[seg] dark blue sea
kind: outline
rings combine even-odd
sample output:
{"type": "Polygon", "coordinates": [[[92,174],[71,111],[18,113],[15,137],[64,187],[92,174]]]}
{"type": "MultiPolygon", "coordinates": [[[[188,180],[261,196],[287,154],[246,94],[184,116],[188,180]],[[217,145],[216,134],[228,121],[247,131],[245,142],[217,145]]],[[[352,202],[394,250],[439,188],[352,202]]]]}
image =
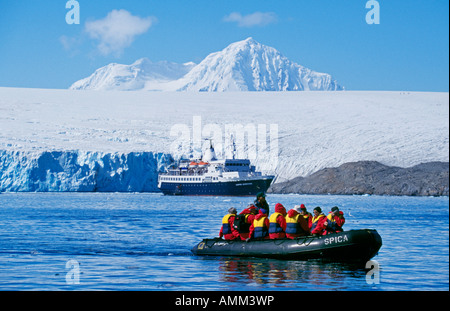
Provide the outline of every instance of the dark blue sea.
{"type": "Polygon", "coordinates": [[[288,290],[399,291],[449,291],[449,197],[338,196],[298,195],[267,195],[273,213],[275,203],[281,202],[288,210],[297,204],[305,204],[310,211],[317,205],[327,211],[334,205],[339,206],[346,216],[345,229],[374,228],[382,235],[383,243],[378,255],[372,259],[378,266],[369,277],[367,268],[316,261],[284,261],[271,259],[212,257],[195,257],[189,250],[202,239],[218,236],[222,218],[230,206],[242,210],[254,198],[242,197],[173,197],[156,194],[92,193],[0,193],[0,290],[78,290],[83,291],[106,290],[193,291],[282,291],[288,290]]]}

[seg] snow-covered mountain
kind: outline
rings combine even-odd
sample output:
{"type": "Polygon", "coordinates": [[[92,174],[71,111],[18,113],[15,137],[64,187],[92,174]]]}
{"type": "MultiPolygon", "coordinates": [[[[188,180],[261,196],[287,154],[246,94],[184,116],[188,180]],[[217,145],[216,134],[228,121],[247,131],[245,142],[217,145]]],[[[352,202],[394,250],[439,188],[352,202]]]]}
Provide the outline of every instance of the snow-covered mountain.
{"type": "Polygon", "coordinates": [[[197,66],[193,63],[179,64],[168,62],[151,63],[148,59],[141,59],[131,65],[110,64],[97,70],[89,77],[76,82],[69,89],[86,90],[151,90],[174,91],[291,91],[318,90],[332,91],[344,89],[329,74],[316,72],[291,61],[274,48],[259,43],[252,38],[248,38],[245,40],[233,43],[221,51],[210,54],[201,62],[197,66]]]}
{"type": "Polygon", "coordinates": [[[328,74],[315,72],[291,61],[274,48],[260,44],[252,38],[231,44],[222,51],[210,54],[204,60],[178,81],[181,85],[177,90],[202,91],[288,91],[321,90],[331,91],[344,89],[328,74]]]}
{"type": "Polygon", "coordinates": [[[154,84],[163,84],[180,78],[192,69],[196,65],[191,62],[180,64],[166,61],[152,62],[146,58],[142,58],[130,65],[126,65],[113,63],[98,69],[90,76],[74,83],[70,88],[76,90],[122,90],[126,91],[131,90],[152,89],[154,84]]]}

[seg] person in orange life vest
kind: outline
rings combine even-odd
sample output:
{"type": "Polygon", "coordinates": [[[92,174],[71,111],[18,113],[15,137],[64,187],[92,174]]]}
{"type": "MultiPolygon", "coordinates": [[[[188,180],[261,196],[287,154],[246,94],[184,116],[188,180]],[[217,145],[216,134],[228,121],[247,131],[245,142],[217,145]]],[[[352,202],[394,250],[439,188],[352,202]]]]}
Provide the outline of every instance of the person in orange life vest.
{"type": "Polygon", "coordinates": [[[297,237],[309,235],[310,233],[309,227],[307,219],[305,219],[301,213],[301,207],[297,205],[292,209],[288,211],[286,218],[286,238],[293,239],[297,237]]]}
{"type": "Polygon", "coordinates": [[[307,219],[306,220],[309,225],[310,220],[313,217],[311,213],[308,212],[305,205],[303,204],[300,205],[300,211],[301,209],[300,214],[305,218],[303,219],[307,219]]]}
{"type": "Polygon", "coordinates": [[[270,227],[267,211],[263,208],[259,208],[259,212],[255,217],[251,226],[250,225],[249,234],[249,238],[246,239],[246,242],[253,238],[256,239],[269,239],[269,233],[268,235],[269,225],[270,227]]]}
{"type": "Polygon", "coordinates": [[[223,217],[222,222],[222,226],[219,235],[220,238],[224,237],[225,240],[233,240],[240,237],[238,231],[234,229],[233,225],[235,217],[237,213],[237,211],[235,208],[231,208],[228,210],[228,214],[223,217]]]}
{"type": "Polygon", "coordinates": [[[270,216],[269,223],[269,235],[270,239],[282,239],[286,237],[285,231],[286,229],[286,222],[285,218],[286,214],[286,210],[284,206],[280,203],[275,204],[275,212],[270,216]]]}
{"type": "Polygon", "coordinates": [[[245,225],[241,226],[240,230],[238,230],[241,240],[246,240],[250,235],[250,228],[251,224],[252,224],[257,212],[255,205],[251,203],[247,207],[247,208],[242,211],[239,215],[245,215],[245,225]]]}
{"type": "Polygon", "coordinates": [[[327,234],[341,232],[344,230],[342,228],[345,222],[344,214],[342,211],[341,212],[337,206],[333,206],[331,210],[327,217],[327,221],[325,224],[326,226],[324,234],[327,234]]]}
{"type": "Polygon", "coordinates": [[[323,235],[326,226],[325,224],[327,220],[326,216],[322,213],[322,211],[320,207],[315,207],[313,211],[314,215],[311,219],[310,223],[309,224],[310,231],[312,235],[323,235]]]}

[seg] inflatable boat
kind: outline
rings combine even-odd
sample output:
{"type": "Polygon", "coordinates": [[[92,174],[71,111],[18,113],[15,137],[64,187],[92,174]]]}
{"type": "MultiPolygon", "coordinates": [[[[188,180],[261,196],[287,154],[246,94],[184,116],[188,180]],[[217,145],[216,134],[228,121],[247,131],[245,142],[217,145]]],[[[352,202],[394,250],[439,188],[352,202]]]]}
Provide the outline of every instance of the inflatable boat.
{"type": "Polygon", "coordinates": [[[333,261],[347,261],[358,262],[367,261],[376,255],[382,245],[382,241],[381,237],[376,230],[370,229],[363,229],[359,230],[352,230],[320,236],[306,236],[293,239],[261,240],[251,240],[247,242],[240,240],[224,240],[220,238],[209,239],[205,239],[192,248],[192,253],[201,256],[234,256],[257,257],[294,260],[322,259],[333,261]]]}

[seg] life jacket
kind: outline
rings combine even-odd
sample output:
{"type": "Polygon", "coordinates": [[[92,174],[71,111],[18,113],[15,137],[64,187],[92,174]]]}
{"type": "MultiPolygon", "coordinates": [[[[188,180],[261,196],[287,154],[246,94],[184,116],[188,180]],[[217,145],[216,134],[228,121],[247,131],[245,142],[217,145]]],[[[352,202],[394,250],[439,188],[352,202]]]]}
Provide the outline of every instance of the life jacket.
{"type": "Polygon", "coordinates": [[[319,220],[323,217],[325,217],[324,213],[317,216],[318,217],[314,216],[312,218],[312,223],[311,232],[315,229],[317,225],[319,220]]]}
{"type": "Polygon", "coordinates": [[[292,217],[291,218],[288,214],[285,218],[286,220],[286,233],[289,234],[299,234],[304,233],[304,230],[303,230],[298,222],[299,217],[303,217],[301,216],[303,215],[297,214],[292,217]]]}
{"type": "Polygon", "coordinates": [[[238,214],[240,215],[236,215],[235,218],[233,225],[234,229],[235,229],[240,233],[248,233],[249,231],[250,225],[251,224],[247,223],[247,219],[250,214],[238,214]]]}
{"type": "Polygon", "coordinates": [[[237,216],[234,214],[228,214],[224,216],[222,220],[222,232],[224,235],[233,233],[230,225],[228,221],[231,216],[237,216]]]}
{"type": "Polygon", "coordinates": [[[328,224],[327,231],[328,233],[337,232],[341,232],[342,230],[341,226],[339,226],[336,222],[334,218],[333,213],[331,213],[327,215],[327,221],[329,225],[328,224]]]}
{"type": "Polygon", "coordinates": [[[264,225],[264,221],[268,217],[264,216],[257,219],[255,218],[253,222],[254,232],[253,231],[254,238],[263,238],[267,236],[268,234],[268,228],[264,225]]]}
{"type": "Polygon", "coordinates": [[[277,219],[280,214],[283,218],[284,217],[283,214],[276,212],[270,216],[269,222],[270,224],[269,229],[269,233],[277,233],[284,232],[282,227],[278,224],[277,219]]]}

